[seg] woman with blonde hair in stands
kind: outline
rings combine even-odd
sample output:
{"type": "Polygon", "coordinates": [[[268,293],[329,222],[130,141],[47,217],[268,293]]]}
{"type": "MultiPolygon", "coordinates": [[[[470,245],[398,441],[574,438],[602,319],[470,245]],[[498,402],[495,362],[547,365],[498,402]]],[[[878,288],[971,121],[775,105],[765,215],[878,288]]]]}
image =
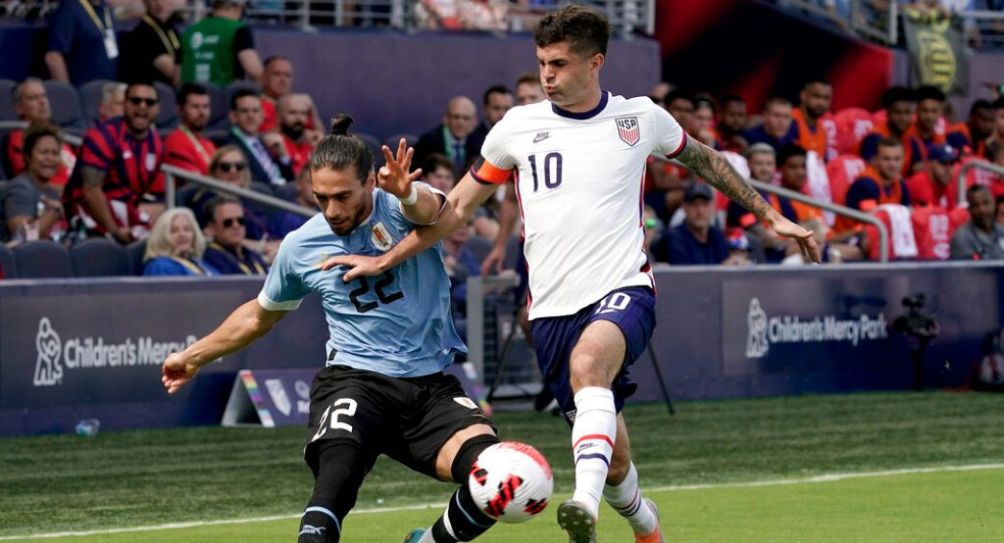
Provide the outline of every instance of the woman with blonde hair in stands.
{"type": "Polygon", "coordinates": [[[144,276],[213,276],[219,273],[201,259],[207,248],[207,243],[191,210],[187,208],[174,208],[164,212],[157,220],[148,239],[144,260],[144,276]]]}

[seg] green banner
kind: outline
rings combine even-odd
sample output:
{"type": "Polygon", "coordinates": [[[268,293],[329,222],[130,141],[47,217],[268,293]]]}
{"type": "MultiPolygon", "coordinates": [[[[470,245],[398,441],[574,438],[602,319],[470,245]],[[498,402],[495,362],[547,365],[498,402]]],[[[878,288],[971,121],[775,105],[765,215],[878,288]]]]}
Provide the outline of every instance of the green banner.
{"type": "Polygon", "coordinates": [[[903,21],[906,43],[911,62],[911,80],[920,85],[933,85],[940,88],[947,93],[955,95],[968,95],[969,80],[968,57],[964,37],[963,20],[958,17],[944,17],[938,13],[906,7],[903,11],[903,21]]]}

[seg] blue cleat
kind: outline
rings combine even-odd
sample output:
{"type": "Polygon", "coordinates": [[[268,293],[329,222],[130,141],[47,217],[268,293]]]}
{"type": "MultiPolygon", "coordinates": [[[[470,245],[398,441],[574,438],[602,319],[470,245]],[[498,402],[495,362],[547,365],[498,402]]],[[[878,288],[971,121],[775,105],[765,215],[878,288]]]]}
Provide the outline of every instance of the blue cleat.
{"type": "Polygon", "coordinates": [[[426,532],[426,529],[419,528],[411,531],[406,537],[402,543],[418,543],[422,539],[426,532]]]}

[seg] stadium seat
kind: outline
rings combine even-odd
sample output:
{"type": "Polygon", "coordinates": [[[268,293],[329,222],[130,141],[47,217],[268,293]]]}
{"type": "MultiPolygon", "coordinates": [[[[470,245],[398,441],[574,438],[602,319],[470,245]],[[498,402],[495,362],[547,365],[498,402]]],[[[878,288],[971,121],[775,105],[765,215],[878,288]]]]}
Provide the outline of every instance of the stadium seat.
{"type": "MultiPolygon", "coordinates": [[[[374,166],[378,168],[384,165],[385,161],[381,150],[382,144],[376,137],[365,133],[354,133],[353,131],[352,135],[358,138],[367,144],[373,154],[374,166]]],[[[396,150],[396,146],[391,148],[396,150]]]]}
{"type": "Polygon", "coordinates": [[[79,277],[95,277],[128,276],[133,274],[133,265],[128,251],[116,242],[102,238],[93,238],[85,241],[74,247],[70,251],[74,276],[79,277]]]}
{"type": "Polygon", "coordinates": [[[159,99],[159,111],[156,120],[157,127],[161,129],[172,129],[176,127],[178,122],[175,92],[171,87],[157,80],[154,84],[157,91],[159,99]]]}
{"type": "Polygon", "coordinates": [[[229,129],[229,122],[228,117],[229,107],[229,103],[226,92],[222,89],[212,84],[204,84],[208,92],[210,99],[210,118],[207,126],[213,130],[225,130],[229,129]]]}
{"type": "Polygon", "coordinates": [[[114,82],[109,80],[99,79],[87,83],[81,86],[78,90],[82,112],[86,120],[91,123],[97,123],[99,120],[99,112],[103,91],[105,85],[114,82]]]}
{"type": "Polygon", "coordinates": [[[249,90],[257,94],[261,94],[261,87],[257,84],[245,81],[235,81],[226,86],[225,93],[228,111],[229,109],[230,100],[235,93],[242,90],[249,90]]]}
{"type": "Polygon", "coordinates": [[[50,101],[52,113],[52,122],[63,128],[84,128],[85,126],[79,95],[73,86],[59,81],[47,80],[44,84],[50,101]]]}
{"type": "Polygon", "coordinates": [[[410,134],[398,134],[385,139],[384,144],[393,150],[396,150],[400,140],[403,137],[406,141],[408,146],[414,147],[420,137],[410,134]]]}
{"type": "Polygon", "coordinates": [[[462,247],[472,252],[471,253],[475,256],[479,263],[483,262],[494,246],[493,242],[480,236],[472,235],[467,240],[462,247]]]}
{"type": "Polygon", "coordinates": [[[18,273],[15,256],[9,248],[4,244],[0,244],[0,265],[2,265],[3,274],[6,279],[13,279],[19,277],[18,273]]]}
{"type": "Polygon", "coordinates": [[[178,189],[175,194],[175,205],[178,206],[191,208],[192,201],[201,188],[199,185],[192,183],[178,189]]]}
{"type": "Polygon", "coordinates": [[[276,196],[284,200],[291,202],[295,202],[299,195],[299,188],[298,183],[288,183],[280,187],[276,187],[274,191],[276,196]]]}
{"type": "Polygon", "coordinates": [[[12,92],[17,82],[7,79],[0,79],[0,122],[5,121],[17,121],[18,117],[14,109],[12,97],[12,92]]]}
{"type": "Polygon", "coordinates": [[[9,174],[12,170],[6,150],[8,143],[10,137],[8,133],[0,133],[0,179],[5,180],[12,178],[9,174]]]}
{"type": "Polygon", "coordinates": [[[507,242],[506,247],[506,254],[503,263],[503,269],[515,270],[520,263],[521,257],[521,251],[520,238],[517,236],[511,236],[507,242]]]}
{"type": "Polygon", "coordinates": [[[13,251],[15,258],[19,277],[28,279],[41,278],[56,278],[73,277],[73,269],[69,251],[60,244],[46,240],[40,240],[26,243],[15,247],[13,251]]]}
{"type": "Polygon", "coordinates": [[[126,247],[131,265],[133,275],[143,275],[144,257],[146,250],[147,240],[142,240],[132,243],[126,247]]]}

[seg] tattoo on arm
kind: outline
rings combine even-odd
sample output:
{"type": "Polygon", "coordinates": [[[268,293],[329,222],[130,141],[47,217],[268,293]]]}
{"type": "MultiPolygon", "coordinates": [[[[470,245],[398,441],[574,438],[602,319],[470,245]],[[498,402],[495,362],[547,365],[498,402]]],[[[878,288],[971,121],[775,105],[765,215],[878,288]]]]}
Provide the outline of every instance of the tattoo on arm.
{"type": "Polygon", "coordinates": [[[715,151],[693,138],[689,138],[684,148],[676,158],[695,171],[695,173],[729,197],[754,213],[758,218],[763,219],[771,209],[770,204],[764,200],[758,192],[751,186],[744,179],[721,154],[715,151]]]}
{"type": "Polygon", "coordinates": [[[84,187],[102,187],[105,179],[105,173],[96,169],[88,167],[83,167],[82,172],[84,187]]]}

